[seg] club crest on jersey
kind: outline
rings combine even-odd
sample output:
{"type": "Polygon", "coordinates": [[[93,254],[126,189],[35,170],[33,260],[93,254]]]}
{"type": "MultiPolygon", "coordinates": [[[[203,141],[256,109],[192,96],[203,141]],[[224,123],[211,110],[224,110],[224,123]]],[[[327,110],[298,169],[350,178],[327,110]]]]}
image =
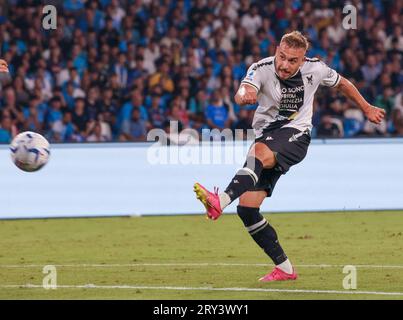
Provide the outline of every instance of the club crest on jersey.
{"type": "Polygon", "coordinates": [[[308,82],[308,84],[313,85],[313,75],[308,76],[306,77],[308,82]]]}
{"type": "Polygon", "coordinates": [[[253,80],[254,71],[250,71],[252,72],[249,72],[245,78],[245,79],[249,80],[253,80]]]}

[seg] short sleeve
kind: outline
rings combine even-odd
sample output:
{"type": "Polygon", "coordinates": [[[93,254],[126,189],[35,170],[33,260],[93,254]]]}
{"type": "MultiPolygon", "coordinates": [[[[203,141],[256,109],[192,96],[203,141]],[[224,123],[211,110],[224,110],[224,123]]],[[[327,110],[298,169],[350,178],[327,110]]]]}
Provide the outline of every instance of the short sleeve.
{"type": "Polygon", "coordinates": [[[336,71],[325,64],[326,63],[321,62],[321,72],[322,76],[321,83],[319,84],[330,87],[334,87],[337,86],[340,81],[341,77],[340,76],[336,71]]]}
{"type": "Polygon", "coordinates": [[[244,78],[241,82],[244,83],[252,85],[257,91],[259,91],[263,81],[263,75],[261,70],[262,69],[257,67],[257,63],[253,63],[249,68],[245,77],[244,78]]]}

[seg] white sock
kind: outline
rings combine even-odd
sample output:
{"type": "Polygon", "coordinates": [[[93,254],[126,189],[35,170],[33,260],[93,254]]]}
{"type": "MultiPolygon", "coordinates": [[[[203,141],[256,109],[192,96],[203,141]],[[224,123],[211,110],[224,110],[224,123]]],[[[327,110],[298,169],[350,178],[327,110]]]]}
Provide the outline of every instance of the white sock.
{"type": "Polygon", "coordinates": [[[288,258],[287,260],[280,264],[275,267],[277,267],[283,271],[288,274],[292,274],[293,273],[293,269],[292,265],[289,260],[288,258]]]}
{"type": "Polygon", "coordinates": [[[219,193],[219,197],[220,205],[222,210],[231,203],[231,199],[230,199],[229,195],[224,192],[220,194],[219,193]]]}

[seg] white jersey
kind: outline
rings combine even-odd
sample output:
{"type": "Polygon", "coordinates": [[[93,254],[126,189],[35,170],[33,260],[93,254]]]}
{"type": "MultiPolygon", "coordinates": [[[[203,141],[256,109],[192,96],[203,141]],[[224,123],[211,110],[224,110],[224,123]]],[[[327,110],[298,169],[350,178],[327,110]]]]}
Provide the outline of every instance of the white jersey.
{"type": "Polygon", "coordinates": [[[257,89],[258,93],[257,99],[259,105],[255,112],[252,126],[255,131],[256,137],[260,136],[264,129],[273,129],[283,127],[292,127],[302,131],[308,130],[312,129],[313,102],[315,93],[320,85],[332,87],[336,86],[339,82],[341,78],[337,72],[318,59],[312,59],[306,58],[305,62],[293,76],[285,80],[280,79],[275,71],[274,57],[267,57],[250,66],[246,76],[241,82],[251,85],[257,89]]]}

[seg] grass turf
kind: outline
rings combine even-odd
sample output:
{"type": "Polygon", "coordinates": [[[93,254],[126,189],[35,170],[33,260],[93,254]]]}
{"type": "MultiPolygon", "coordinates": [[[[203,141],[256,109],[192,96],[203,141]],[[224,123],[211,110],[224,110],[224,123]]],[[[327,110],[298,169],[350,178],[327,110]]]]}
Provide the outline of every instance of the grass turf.
{"type": "Polygon", "coordinates": [[[277,283],[259,283],[257,279],[272,269],[272,263],[246,232],[239,218],[235,215],[225,215],[215,222],[207,220],[201,216],[170,216],[127,218],[61,219],[0,221],[0,233],[2,237],[2,245],[0,249],[0,299],[329,299],[403,299],[403,295],[389,296],[385,295],[353,294],[342,287],[344,265],[357,265],[357,291],[386,292],[403,292],[403,268],[379,268],[359,265],[386,265],[403,266],[403,212],[388,212],[291,213],[265,215],[278,232],[281,244],[298,270],[299,280],[277,283]],[[57,285],[85,285],[110,286],[129,285],[135,288],[59,288],[55,290],[46,290],[42,288],[9,288],[4,285],[42,284],[43,274],[41,268],[46,265],[57,265],[57,285]],[[210,288],[240,288],[294,290],[335,290],[349,293],[280,292],[195,290],[166,289],[165,287],[210,288]],[[241,264],[247,265],[214,265],[214,263],[241,264]],[[329,267],[318,267],[319,263],[333,265],[329,267]],[[176,265],[160,265],[171,263],[176,265]],[[163,287],[158,289],[149,287],[163,287]]]}

